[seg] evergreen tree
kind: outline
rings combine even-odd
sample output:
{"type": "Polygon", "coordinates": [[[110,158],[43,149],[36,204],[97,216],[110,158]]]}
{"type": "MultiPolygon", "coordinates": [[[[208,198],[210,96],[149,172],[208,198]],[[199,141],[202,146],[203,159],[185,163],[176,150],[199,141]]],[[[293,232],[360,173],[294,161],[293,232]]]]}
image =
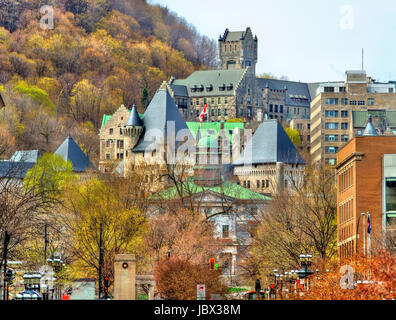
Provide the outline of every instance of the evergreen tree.
{"type": "Polygon", "coordinates": [[[149,96],[148,92],[146,88],[144,88],[142,92],[141,99],[140,101],[142,110],[145,111],[147,107],[149,104],[149,96]]]}

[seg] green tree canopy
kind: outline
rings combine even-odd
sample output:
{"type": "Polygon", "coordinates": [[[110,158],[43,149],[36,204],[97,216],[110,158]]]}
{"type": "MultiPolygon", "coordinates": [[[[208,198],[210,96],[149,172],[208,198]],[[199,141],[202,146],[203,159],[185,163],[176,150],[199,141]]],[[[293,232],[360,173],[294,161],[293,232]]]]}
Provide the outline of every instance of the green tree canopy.
{"type": "Polygon", "coordinates": [[[285,130],[290,139],[293,143],[295,146],[299,146],[301,143],[300,134],[296,129],[286,128],[285,130]]]}
{"type": "Polygon", "coordinates": [[[51,100],[48,93],[44,90],[39,88],[36,86],[32,86],[28,84],[24,81],[19,81],[14,87],[14,91],[21,94],[28,96],[36,102],[50,108],[51,110],[55,112],[56,110],[56,106],[51,100]]]}
{"type": "Polygon", "coordinates": [[[56,154],[46,153],[38,159],[37,164],[27,172],[26,176],[23,181],[23,187],[27,190],[32,190],[34,193],[41,194],[45,197],[51,197],[49,198],[59,197],[66,185],[70,182],[79,179],[77,175],[73,173],[73,168],[70,161],[66,161],[60,156],[56,154]]]}

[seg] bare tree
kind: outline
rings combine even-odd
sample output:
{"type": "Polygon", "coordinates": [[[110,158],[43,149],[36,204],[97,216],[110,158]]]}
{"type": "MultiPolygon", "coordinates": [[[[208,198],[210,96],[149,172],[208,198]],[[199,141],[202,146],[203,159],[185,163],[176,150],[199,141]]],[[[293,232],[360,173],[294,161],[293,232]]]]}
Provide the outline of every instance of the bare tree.
{"type": "Polygon", "coordinates": [[[332,258],[337,252],[337,244],[336,240],[337,230],[337,202],[335,178],[335,170],[317,165],[311,165],[306,168],[302,179],[296,179],[290,176],[291,185],[274,196],[270,210],[263,214],[261,223],[253,235],[253,244],[251,253],[260,261],[262,273],[266,274],[275,268],[293,268],[299,265],[299,254],[304,253],[310,253],[319,259],[324,260],[332,258]]]}

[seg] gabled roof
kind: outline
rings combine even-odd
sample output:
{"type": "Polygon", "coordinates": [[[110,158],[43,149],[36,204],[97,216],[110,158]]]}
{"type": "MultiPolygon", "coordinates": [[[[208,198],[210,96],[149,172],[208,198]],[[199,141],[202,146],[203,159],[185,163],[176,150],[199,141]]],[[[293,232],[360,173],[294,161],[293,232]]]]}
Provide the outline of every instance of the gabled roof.
{"type": "Polygon", "coordinates": [[[280,162],[287,164],[306,164],[306,163],[301,156],[285,131],[277,120],[265,120],[259,127],[244,149],[241,155],[233,164],[239,166],[241,165],[275,163],[280,162]],[[249,155],[251,150],[251,160],[249,155]]]}
{"type": "Polygon", "coordinates": [[[137,111],[137,109],[135,105],[133,106],[127,121],[125,125],[126,126],[143,126],[143,123],[137,111]]]}
{"type": "Polygon", "coordinates": [[[71,136],[68,136],[56,151],[55,154],[62,156],[65,161],[70,161],[72,164],[74,172],[83,172],[91,168],[93,169],[94,167],[90,161],[89,157],[85,154],[77,144],[72,138],[71,136]]]}
{"type": "Polygon", "coordinates": [[[137,145],[133,150],[133,152],[142,152],[149,151],[149,147],[155,148],[153,146],[155,138],[151,137],[152,134],[161,133],[164,139],[169,135],[175,134],[175,137],[179,132],[181,135],[181,130],[185,130],[185,134],[194,142],[194,139],[184,120],[175,104],[173,99],[166,88],[160,88],[156,93],[146,110],[142,118],[144,126],[144,133],[141,137],[137,145]],[[167,126],[171,124],[171,128],[167,126]]]}
{"type": "Polygon", "coordinates": [[[16,151],[10,159],[11,162],[24,162],[37,163],[38,159],[41,155],[40,151],[38,150],[32,150],[28,151],[16,151]]]}

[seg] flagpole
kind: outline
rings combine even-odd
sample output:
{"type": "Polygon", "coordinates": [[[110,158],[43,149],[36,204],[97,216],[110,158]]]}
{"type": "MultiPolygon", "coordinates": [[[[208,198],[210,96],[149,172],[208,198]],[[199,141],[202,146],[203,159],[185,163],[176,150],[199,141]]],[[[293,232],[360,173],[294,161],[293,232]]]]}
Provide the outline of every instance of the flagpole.
{"type": "Polygon", "coordinates": [[[363,213],[363,255],[366,256],[366,224],[365,213],[363,213]]]}
{"type": "Polygon", "coordinates": [[[370,232],[367,231],[367,245],[368,255],[372,254],[371,253],[371,226],[372,222],[371,224],[370,212],[368,212],[368,218],[370,222],[370,232]]]}

